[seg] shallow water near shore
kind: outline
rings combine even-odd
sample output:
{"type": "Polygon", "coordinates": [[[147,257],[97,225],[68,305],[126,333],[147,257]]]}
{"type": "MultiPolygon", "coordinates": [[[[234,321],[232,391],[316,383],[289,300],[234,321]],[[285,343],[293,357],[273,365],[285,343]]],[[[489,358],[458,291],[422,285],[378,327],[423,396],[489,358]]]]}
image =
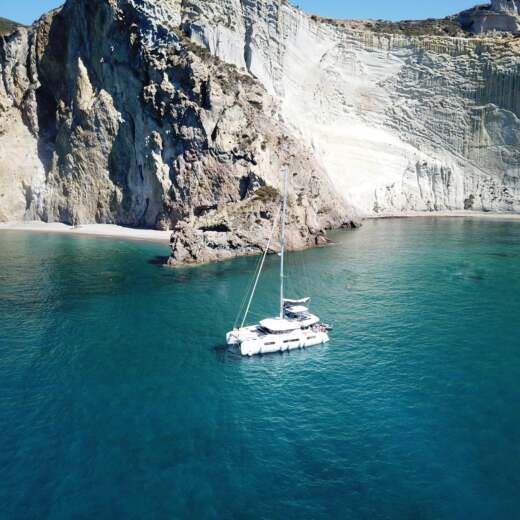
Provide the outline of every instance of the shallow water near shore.
{"type": "MultiPolygon", "coordinates": [[[[468,218],[369,221],[361,230],[334,233],[334,246],[288,255],[290,296],[313,296],[313,311],[335,326],[329,346],[245,360],[225,350],[223,337],[232,325],[258,259],[248,258],[209,266],[174,270],[158,266],[158,258],[168,254],[167,246],[129,241],[14,232],[0,232],[0,500],[6,518],[283,518],[501,518],[515,518],[520,510],[520,339],[520,222],[468,218]]],[[[251,319],[277,313],[277,256],[270,257],[251,319]]]]}

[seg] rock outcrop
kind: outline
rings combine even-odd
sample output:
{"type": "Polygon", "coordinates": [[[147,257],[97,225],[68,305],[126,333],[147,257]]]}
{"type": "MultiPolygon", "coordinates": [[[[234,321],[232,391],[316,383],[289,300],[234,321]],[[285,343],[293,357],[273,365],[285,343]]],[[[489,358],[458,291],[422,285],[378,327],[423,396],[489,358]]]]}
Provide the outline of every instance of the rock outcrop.
{"type": "Polygon", "coordinates": [[[306,14],[282,0],[68,0],[64,7],[46,15],[31,28],[22,28],[0,39],[0,221],[30,219],[78,224],[95,222],[173,230],[171,263],[210,261],[259,252],[264,247],[279,206],[280,170],[288,164],[291,174],[289,244],[294,250],[323,242],[326,229],[351,225],[354,216],[398,215],[411,211],[461,210],[520,211],[520,42],[511,34],[517,31],[518,1],[495,0],[492,5],[438,21],[392,23],[333,21],[306,14]]]}
{"type": "Polygon", "coordinates": [[[201,262],[261,251],[271,227],[279,197],[280,169],[286,164],[291,170],[291,198],[296,206],[289,234],[291,247],[302,248],[317,242],[327,229],[350,224],[351,220],[322,167],[314,159],[311,150],[292,138],[279,116],[278,105],[261,84],[245,72],[214,57],[188,39],[180,30],[180,3],[171,0],[149,1],[69,0],[62,9],[50,13],[28,30],[23,29],[3,39],[0,48],[3,80],[0,84],[0,196],[4,201],[0,207],[0,220],[38,219],[76,224],[96,222],[174,230],[174,262],[201,262]]]}
{"type": "Polygon", "coordinates": [[[520,33],[520,0],[492,0],[491,4],[485,5],[481,5],[463,12],[460,16],[460,21],[463,26],[472,32],[480,34],[492,31],[503,32],[508,32],[514,34],[520,33]]]}

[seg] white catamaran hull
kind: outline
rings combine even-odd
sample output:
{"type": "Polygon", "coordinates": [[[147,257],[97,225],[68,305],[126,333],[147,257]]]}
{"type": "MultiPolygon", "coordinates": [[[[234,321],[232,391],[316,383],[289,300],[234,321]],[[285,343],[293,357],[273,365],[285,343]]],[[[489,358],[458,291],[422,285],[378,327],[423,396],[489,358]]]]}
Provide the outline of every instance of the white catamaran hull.
{"type": "Polygon", "coordinates": [[[311,330],[305,331],[300,331],[285,335],[266,334],[261,337],[254,337],[254,327],[229,333],[227,338],[228,344],[237,346],[242,356],[252,356],[264,354],[269,354],[288,351],[322,345],[330,341],[329,337],[326,331],[315,331],[311,330]],[[246,338],[251,334],[252,338],[246,338]]]}

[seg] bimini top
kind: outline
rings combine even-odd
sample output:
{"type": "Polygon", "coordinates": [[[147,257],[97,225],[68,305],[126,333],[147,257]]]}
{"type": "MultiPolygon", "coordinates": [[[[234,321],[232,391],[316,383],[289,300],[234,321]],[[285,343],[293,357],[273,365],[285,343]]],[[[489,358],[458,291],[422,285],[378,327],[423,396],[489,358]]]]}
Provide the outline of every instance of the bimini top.
{"type": "Polygon", "coordinates": [[[294,306],[286,308],[286,311],[292,314],[304,314],[308,312],[309,310],[308,308],[302,305],[297,305],[299,306],[294,306]]]}
{"type": "Polygon", "coordinates": [[[288,307],[302,305],[308,305],[312,299],[309,297],[306,298],[300,299],[284,299],[283,302],[284,307],[288,307]]]}
{"type": "Polygon", "coordinates": [[[279,333],[290,332],[299,329],[300,325],[298,323],[292,322],[278,318],[273,318],[271,319],[266,319],[260,322],[261,326],[271,332],[275,333],[279,333]]]}

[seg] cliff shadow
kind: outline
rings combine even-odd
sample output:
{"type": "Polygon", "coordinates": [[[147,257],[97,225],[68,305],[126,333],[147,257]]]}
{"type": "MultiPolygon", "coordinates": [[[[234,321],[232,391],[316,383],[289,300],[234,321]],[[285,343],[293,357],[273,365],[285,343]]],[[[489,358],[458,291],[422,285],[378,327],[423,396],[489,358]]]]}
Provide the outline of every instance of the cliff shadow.
{"type": "Polygon", "coordinates": [[[153,265],[161,267],[167,266],[167,263],[170,257],[169,256],[165,256],[159,255],[160,256],[156,256],[146,262],[150,265],[153,265]]]}
{"type": "Polygon", "coordinates": [[[36,113],[38,124],[37,134],[38,138],[38,155],[44,167],[46,174],[50,171],[59,131],[58,111],[60,100],[68,104],[70,96],[64,72],[67,68],[69,30],[65,17],[68,7],[64,6],[62,10],[43,19],[34,34],[36,49],[43,47],[43,51],[40,57],[36,56],[36,64],[40,86],[35,90],[36,102],[36,113]],[[42,41],[47,36],[47,43],[43,46],[42,41]]]}

